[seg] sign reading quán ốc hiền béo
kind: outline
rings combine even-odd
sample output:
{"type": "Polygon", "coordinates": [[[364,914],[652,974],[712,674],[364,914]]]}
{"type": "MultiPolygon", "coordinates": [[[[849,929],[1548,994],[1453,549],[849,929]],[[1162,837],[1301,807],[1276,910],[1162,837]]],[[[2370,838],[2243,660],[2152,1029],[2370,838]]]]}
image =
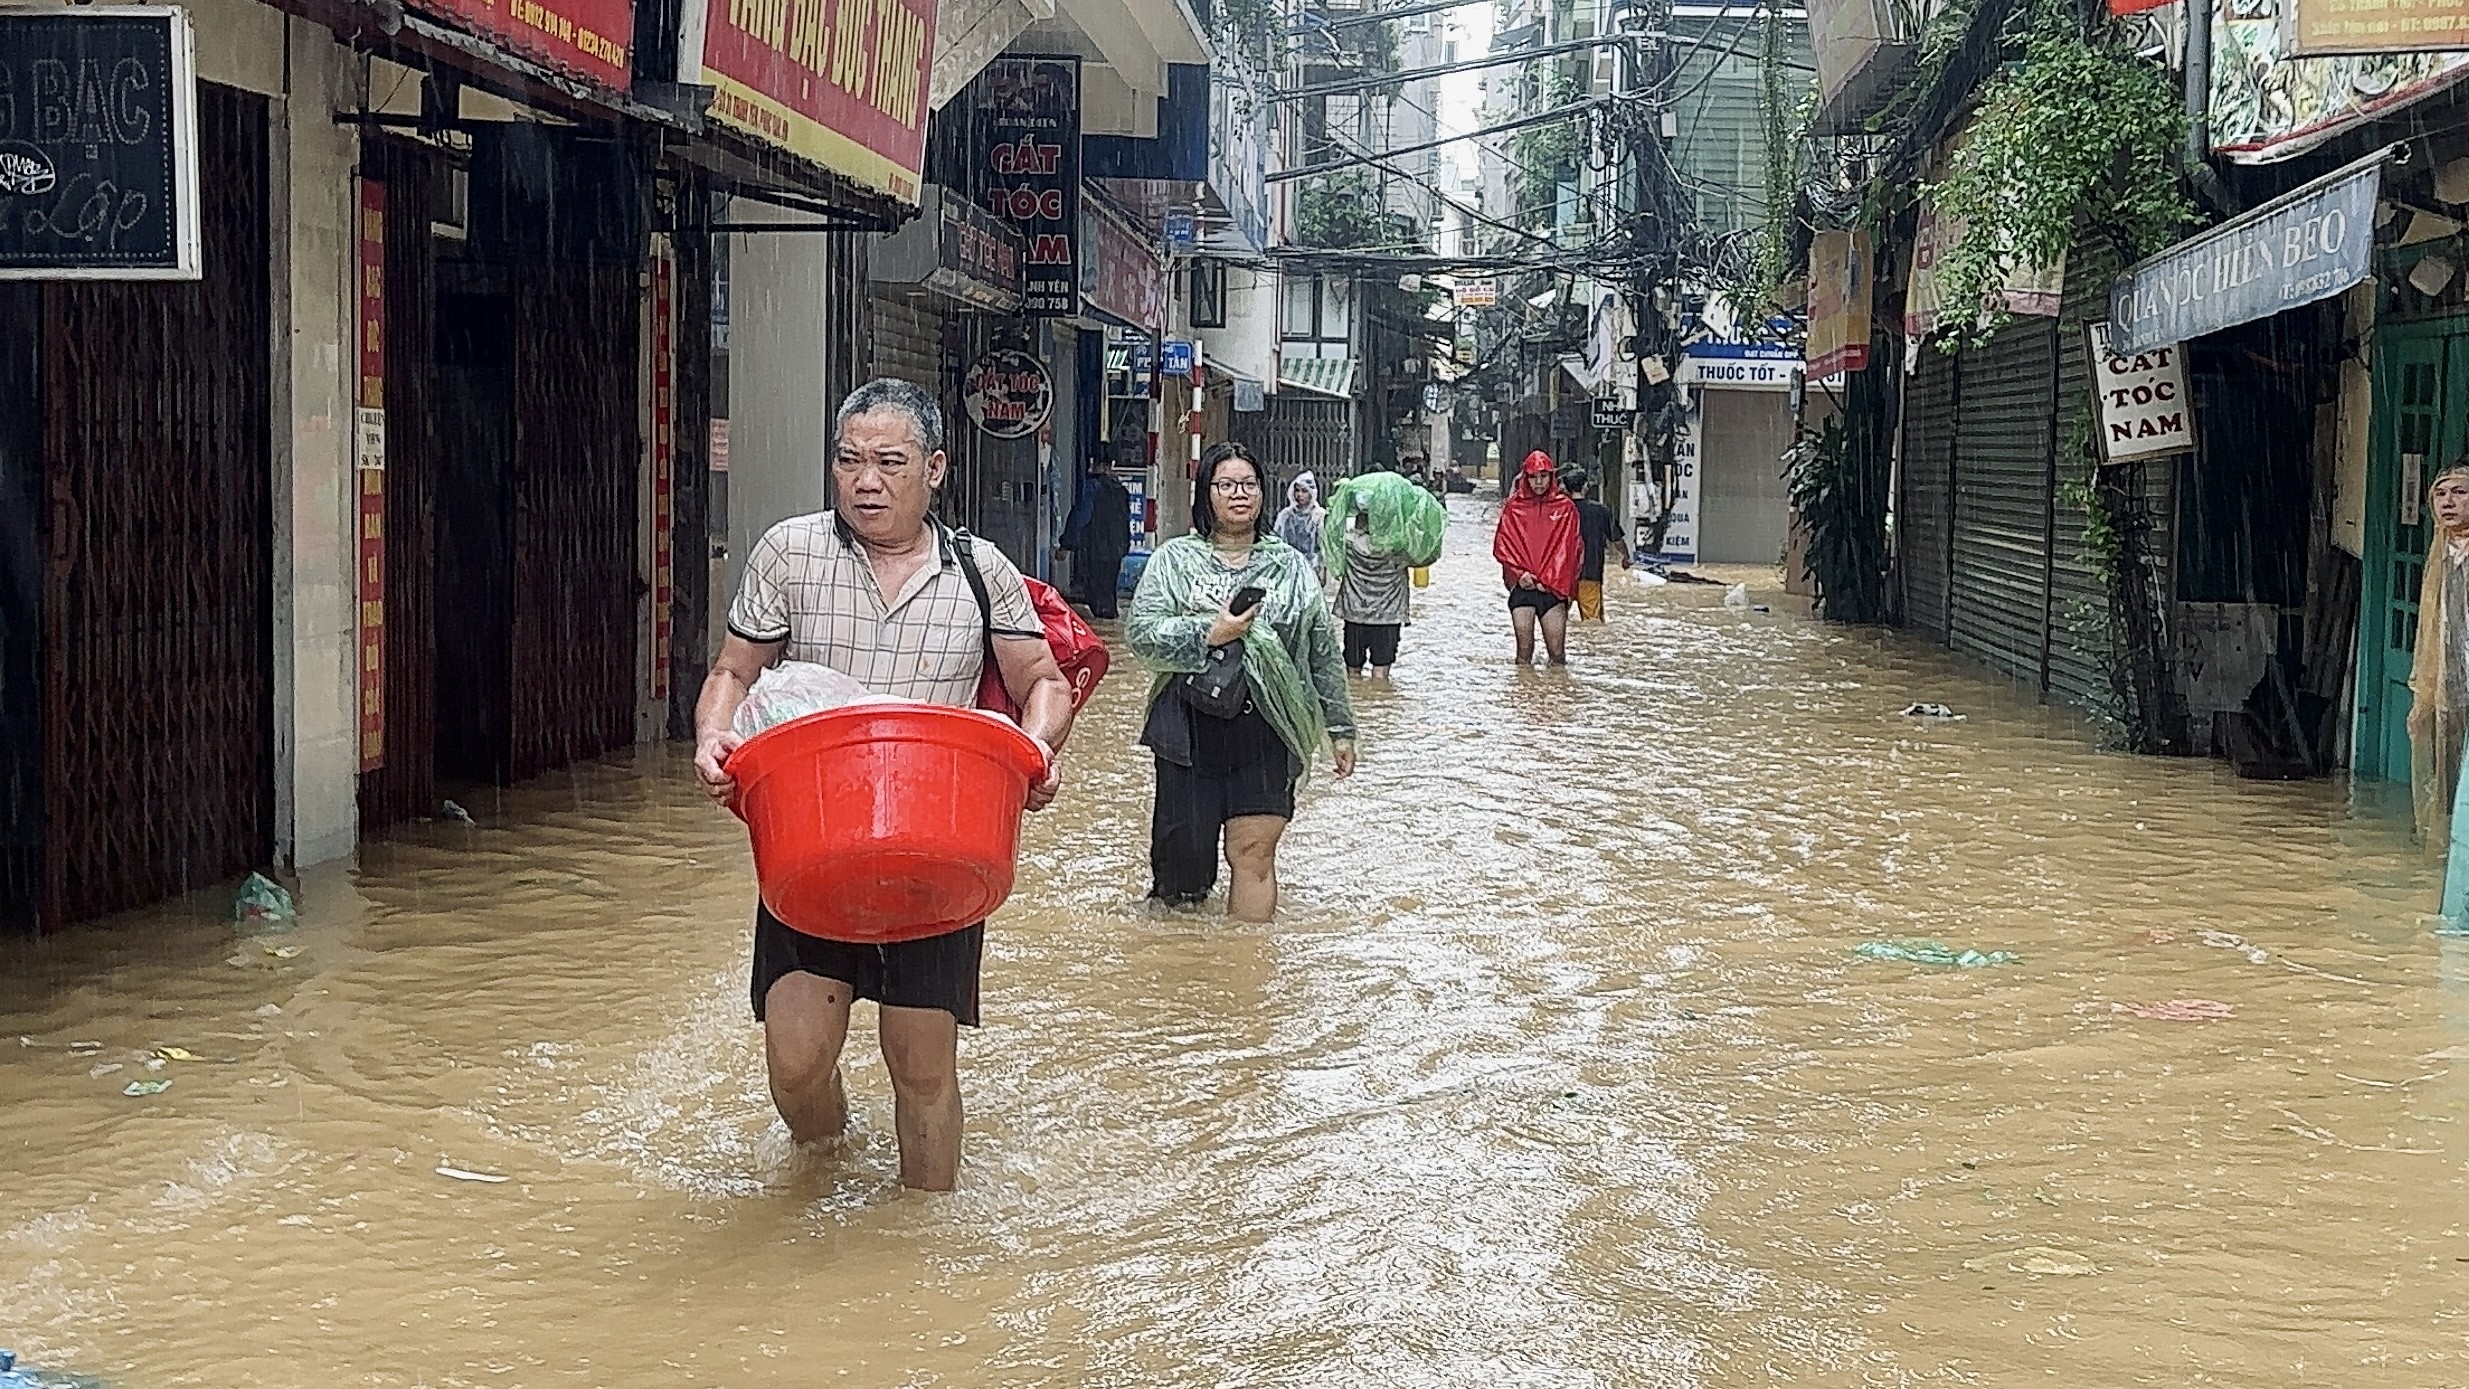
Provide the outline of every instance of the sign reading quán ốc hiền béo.
{"type": "Polygon", "coordinates": [[[201,272],[196,99],[191,28],[185,12],[172,7],[0,8],[0,279],[197,279],[201,272]]]}
{"type": "Polygon", "coordinates": [[[2371,275],[2375,217],[2383,155],[2377,155],[2149,258],[2124,272],[2111,291],[2109,323],[2111,350],[2131,354],[2180,343],[2341,294],[2371,275]]]}

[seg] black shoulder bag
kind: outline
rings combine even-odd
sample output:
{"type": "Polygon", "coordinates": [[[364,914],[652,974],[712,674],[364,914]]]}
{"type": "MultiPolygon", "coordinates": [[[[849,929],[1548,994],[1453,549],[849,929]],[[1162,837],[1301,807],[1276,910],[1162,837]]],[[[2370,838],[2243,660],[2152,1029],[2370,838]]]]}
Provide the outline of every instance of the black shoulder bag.
{"type": "Polygon", "coordinates": [[[1249,686],[1243,660],[1243,644],[1239,641],[1207,649],[1207,667],[1201,672],[1178,676],[1175,682],[1176,694],[1195,711],[1217,718],[1230,720],[1241,716],[1249,700],[1249,686]]]}

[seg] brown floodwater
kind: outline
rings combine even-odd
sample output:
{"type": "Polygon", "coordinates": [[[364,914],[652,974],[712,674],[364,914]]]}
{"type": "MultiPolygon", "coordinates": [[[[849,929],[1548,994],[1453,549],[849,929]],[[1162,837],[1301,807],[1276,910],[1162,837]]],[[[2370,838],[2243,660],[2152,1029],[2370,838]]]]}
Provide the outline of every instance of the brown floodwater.
{"type": "Polygon", "coordinates": [[[1362,690],[1363,775],[1312,786],[1286,851],[1287,915],[1265,929],[1144,907],[1147,770],[1133,748],[1139,679],[1111,680],[1075,740],[1066,802],[1031,824],[1019,893],[990,931],[984,1030],[963,1042],[970,1120],[961,1190],[924,1198],[897,1189],[885,1078],[868,1031],[852,1042],[858,1138],[838,1161],[794,1161],[768,1103],[744,994],[751,880],[741,830],[699,800],[680,754],[649,749],[473,804],[477,825],[428,824],[370,845],[357,869],[310,873],[298,930],[242,938],[210,901],[109,923],[0,957],[0,1345],[125,1386],[959,1386],[2324,1385],[2408,1388],[2469,1382],[2469,945],[2428,931],[2436,882],[2382,804],[2360,811],[2340,784],[2241,784],[2222,767],[2106,754],[2086,727],[1909,640],[1821,626],[1754,574],[1771,614],[1726,610],[1720,588],[1611,586],[1612,622],[1579,633],[1571,672],[1515,671],[1479,507],[1461,498],[1451,554],[1422,598],[1393,689],[1362,690]],[[2023,958],[1970,970],[1861,959],[1861,942],[1918,935],[2023,958]],[[1906,721],[1912,700],[1946,701],[1963,723],[1906,721]],[[2151,1017],[2116,1010],[2175,999],[2225,1005],[2151,1017]]]}

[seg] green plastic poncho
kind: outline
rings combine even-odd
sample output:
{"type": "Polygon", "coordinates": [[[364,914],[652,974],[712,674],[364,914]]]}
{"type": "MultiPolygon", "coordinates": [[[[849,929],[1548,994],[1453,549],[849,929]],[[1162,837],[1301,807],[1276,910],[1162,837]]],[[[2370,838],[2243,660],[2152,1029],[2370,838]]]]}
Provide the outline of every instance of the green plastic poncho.
{"type": "Polygon", "coordinates": [[[1254,585],[1267,591],[1262,608],[1245,641],[1245,663],[1255,703],[1308,772],[1325,740],[1352,741],[1356,732],[1341,649],[1317,575],[1305,557],[1271,534],[1260,537],[1241,569],[1227,566],[1204,537],[1186,534],[1164,542],[1149,558],[1135,594],[1125,628],[1132,652],[1154,673],[1149,697],[1154,702],[1173,675],[1200,672],[1206,667],[1207,632],[1237,590],[1254,585]]]}
{"type": "Polygon", "coordinates": [[[1333,578],[1342,579],[1346,561],[1344,532],[1359,509],[1368,515],[1373,549],[1403,556],[1411,567],[1430,566],[1440,555],[1447,522],[1446,508],[1433,494],[1401,474],[1377,471],[1345,480],[1329,498],[1322,555],[1333,578]]]}

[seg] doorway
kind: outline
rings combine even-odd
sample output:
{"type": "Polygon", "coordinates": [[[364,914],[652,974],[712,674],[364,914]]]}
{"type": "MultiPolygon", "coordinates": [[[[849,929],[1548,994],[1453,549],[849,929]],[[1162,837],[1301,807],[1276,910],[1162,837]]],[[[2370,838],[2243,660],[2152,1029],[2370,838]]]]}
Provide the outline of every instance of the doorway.
{"type": "Polygon", "coordinates": [[[2408,684],[2415,650],[2420,582],[2432,532],[2423,494],[2432,472],[2463,453],[2464,414],[2447,406],[2469,385],[2469,321],[2387,323],[2378,330],[2373,371],[2373,414],[2365,518],[2357,688],[2356,771],[2363,777],[2406,782],[2412,766],[2407,721],[2412,699],[2408,684]]]}
{"type": "Polygon", "coordinates": [[[435,610],[440,615],[436,661],[436,764],[441,779],[498,786],[512,780],[511,645],[513,600],[514,350],[512,295],[503,291],[464,289],[440,294],[436,324],[436,400],[437,456],[435,610]]]}

